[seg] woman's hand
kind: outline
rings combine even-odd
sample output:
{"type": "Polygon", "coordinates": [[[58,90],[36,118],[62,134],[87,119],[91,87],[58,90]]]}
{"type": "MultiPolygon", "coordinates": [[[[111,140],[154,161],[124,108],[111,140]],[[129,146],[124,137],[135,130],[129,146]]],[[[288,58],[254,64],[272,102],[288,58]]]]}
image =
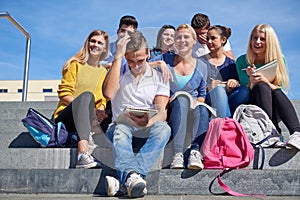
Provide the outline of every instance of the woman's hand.
{"type": "Polygon", "coordinates": [[[227,83],[225,82],[220,81],[222,80],[216,80],[211,78],[212,81],[211,82],[208,86],[208,89],[209,91],[216,87],[216,86],[220,85],[224,84],[223,85],[227,83]]]}
{"type": "Polygon", "coordinates": [[[278,86],[273,84],[264,76],[260,73],[256,73],[254,72],[255,68],[255,67],[253,64],[251,68],[250,65],[246,70],[250,80],[250,82],[253,86],[254,85],[260,82],[264,82],[268,84],[272,90],[277,89],[278,87],[278,86]]]}
{"type": "Polygon", "coordinates": [[[173,82],[174,81],[173,76],[168,66],[164,61],[161,60],[157,61],[149,62],[150,67],[154,68],[159,67],[162,73],[164,81],[166,84],[170,79],[173,82]]]}
{"type": "Polygon", "coordinates": [[[252,65],[247,67],[246,70],[246,72],[249,77],[256,72],[255,71],[256,68],[254,64],[252,64],[252,65]]]}
{"type": "Polygon", "coordinates": [[[95,110],[97,119],[100,124],[104,119],[106,119],[108,116],[105,111],[105,110],[100,108],[95,110]]]}
{"type": "Polygon", "coordinates": [[[233,89],[239,86],[239,82],[237,80],[233,79],[229,79],[226,84],[226,89],[233,89]]]}

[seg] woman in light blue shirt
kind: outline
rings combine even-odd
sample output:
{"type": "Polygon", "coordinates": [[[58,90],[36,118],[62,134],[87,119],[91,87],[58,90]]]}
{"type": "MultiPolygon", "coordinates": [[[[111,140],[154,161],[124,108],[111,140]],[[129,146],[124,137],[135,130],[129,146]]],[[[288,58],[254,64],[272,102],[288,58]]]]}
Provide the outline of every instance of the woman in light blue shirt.
{"type": "MultiPolygon", "coordinates": [[[[162,60],[166,62],[170,69],[175,80],[170,82],[171,95],[178,91],[184,91],[189,93],[193,97],[193,101],[205,102],[206,92],[206,66],[201,60],[192,57],[192,48],[196,41],[196,35],[192,27],[187,24],[182,24],[176,29],[175,38],[175,47],[178,53],[166,53],[156,57],[152,60],[162,60]]],[[[199,150],[208,128],[209,120],[209,114],[207,108],[204,106],[198,106],[189,113],[190,105],[190,101],[186,96],[180,95],[174,100],[170,102],[168,107],[169,115],[168,121],[172,131],[174,152],[173,160],[170,167],[173,168],[185,168],[183,153],[185,152],[184,143],[187,132],[187,128],[188,118],[192,118],[192,141],[188,159],[187,168],[192,169],[202,169],[203,165],[201,161],[201,156],[199,150]],[[187,115],[191,113],[191,116],[187,115]]]]}

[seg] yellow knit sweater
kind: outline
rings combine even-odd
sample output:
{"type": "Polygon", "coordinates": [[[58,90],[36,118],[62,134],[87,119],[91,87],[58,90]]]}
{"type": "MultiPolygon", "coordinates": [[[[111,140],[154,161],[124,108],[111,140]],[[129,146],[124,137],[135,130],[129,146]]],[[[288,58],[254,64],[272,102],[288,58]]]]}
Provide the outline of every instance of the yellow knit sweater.
{"type": "MultiPolygon", "coordinates": [[[[105,78],[107,72],[106,68],[101,65],[97,68],[91,66],[87,64],[82,64],[74,60],[70,65],[68,69],[62,71],[63,77],[61,83],[58,88],[58,97],[60,98],[68,95],[73,97],[74,99],[82,93],[86,91],[89,91],[94,94],[95,100],[95,108],[99,108],[102,104],[106,108],[106,100],[103,95],[102,90],[102,85],[105,78]]],[[[54,119],[57,118],[60,112],[65,109],[66,105],[59,101],[57,108],[54,114],[54,119]]]]}

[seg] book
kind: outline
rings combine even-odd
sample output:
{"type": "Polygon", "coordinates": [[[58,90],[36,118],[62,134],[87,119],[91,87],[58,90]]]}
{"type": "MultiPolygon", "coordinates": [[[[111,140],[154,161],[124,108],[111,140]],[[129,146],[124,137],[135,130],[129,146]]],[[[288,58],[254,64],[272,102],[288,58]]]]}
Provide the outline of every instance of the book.
{"type": "Polygon", "coordinates": [[[254,73],[260,73],[271,82],[275,79],[277,67],[278,63],[277,60],[273,60],[275,61],[272,61],[254,70],[254,73]]]}
{"type": "Polygon", "coordinates": [[[123,111],[119,114],[115,120],[115,123],[119,123],[119,124],[123,123],[132,125],[138,127],[139,127],[135,122],[130,119],[130,114],[132,114],[138,117],[142,117],[145,113],[148,114],[149,119],[150,119],[155,116],[158,112],[158,110],[157,109],[147,108],[139,108],[126,106],[123,111]]]}
{"type": "Polygon", "coordinates": [[[202,105],[206,107],[211,113],[215,118],[216,116],[217,118],[216,109],[212,107],[205,103],[197,101],[195,101],[193,97],[188,92],[184,91],[178,91],[174,93],[170,98],[170,102],[171,102],[175,99],[180,95],[182,95],[188,98],[190,103],[189,106],[190,104],[190,109],[195,109],[197,106],[202,105]]]}
{"type": "MultiPolygon", "coordinates": [[[[277,60],[274,60],[260,67],[255,69],[254,72],[255,73],[261,73],[265,78],[271,82],[275,79],[276,75],[277,67],[278,63],[277,60]]],[[[252,89],[254,85],[252,83],[250,86],[251,90],[252,89]]]]}
{"type": "Polygon", "coordinates": [[[157,109],[145,108],[140,108],[128,107],[129,106],[125,107],[124,112],[132,113],[133,114],[139,117],[143,116],[146,112],[147,115],[148,113],[149,119],[155,116],[158,112],[158,110],[157,109]]]}

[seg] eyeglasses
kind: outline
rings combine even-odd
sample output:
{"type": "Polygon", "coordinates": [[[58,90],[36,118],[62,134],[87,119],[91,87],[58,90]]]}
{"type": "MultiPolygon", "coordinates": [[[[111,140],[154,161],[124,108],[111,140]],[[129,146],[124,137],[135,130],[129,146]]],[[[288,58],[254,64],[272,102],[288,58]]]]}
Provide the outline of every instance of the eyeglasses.
{"type": "Polygon", "coordinates": [[[94,39],[90,39],[89,43],[90,42],[92,43],[96,43],[100,45],[104,44],[100,41],[98,41],[94,39]]]}

